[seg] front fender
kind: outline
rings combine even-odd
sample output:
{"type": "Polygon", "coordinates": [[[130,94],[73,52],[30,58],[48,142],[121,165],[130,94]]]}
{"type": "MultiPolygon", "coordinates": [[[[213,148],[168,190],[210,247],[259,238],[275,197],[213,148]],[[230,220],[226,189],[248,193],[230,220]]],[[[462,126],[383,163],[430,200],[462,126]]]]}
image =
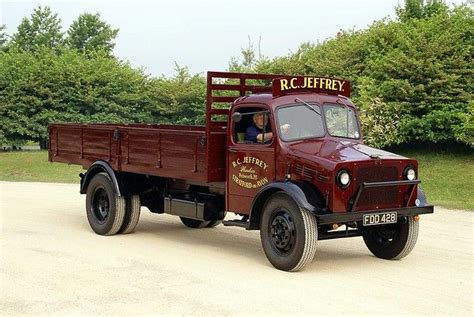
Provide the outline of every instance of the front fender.
{"type": "Polygon", "coordinates": [[[324,205],[322,200],[322,196],[317,189],[309,184],[303,182],[277,181],[269,184],[262,188],[256,195],[253,201],[249,218],[249,230],[256,230],[260,229],[261,212],[268,198],[273,194],[281,191],[287,193],[295,202],[298,206],[317,214],[319,213],[324,205]]]}
{"type": "Polygon", "coordinates": [[[419,207],[427,206],[429,205],[426,197],[422,189],[421,189],[419,185],[417,187],[417,199],[415,202],[416,206],[419,207]]]}

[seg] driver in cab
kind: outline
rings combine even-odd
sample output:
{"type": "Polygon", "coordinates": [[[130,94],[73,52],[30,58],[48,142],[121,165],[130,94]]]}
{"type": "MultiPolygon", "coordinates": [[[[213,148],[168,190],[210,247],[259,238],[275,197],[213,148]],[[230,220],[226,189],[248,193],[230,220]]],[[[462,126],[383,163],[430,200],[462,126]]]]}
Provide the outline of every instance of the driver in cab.
{"type": "Polygon", "coordinates": [[[267,132],[263,130],[265,125],[265,130],[270,130],[270,126],[268,123],[268,116],[261,112],[259,112],[252,115],[253,122],[251,126],[246,129],[245,137],[245,141],[256,143],[263,143],[267,142],[271,140],[273,136],[273,132],[267,132]]]}

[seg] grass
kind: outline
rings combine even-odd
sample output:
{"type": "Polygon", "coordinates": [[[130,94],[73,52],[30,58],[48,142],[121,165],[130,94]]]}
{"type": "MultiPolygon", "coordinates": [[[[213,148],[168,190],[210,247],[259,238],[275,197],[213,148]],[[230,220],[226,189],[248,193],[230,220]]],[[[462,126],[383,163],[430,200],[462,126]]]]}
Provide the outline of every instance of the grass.
{"type": "MultiPolygon", "coordinates": [[[[419,177],[422,181],[422,187],[426,194],[430,204],[439,205],[449,208],[474,210],[474,196],[472,192],[474,185],[474,154],[470,152],[453,153],[438,151],[414,150],[400,149],[393,152],[417,159],[419,163],[419,177]]],[[[46,182],[75,183],[79,182],[78,174],[83,171],[81,166],[47,162],[47,151],[20,151],[18,152],[0,152],[0,180],[7,181],[27,181],[46,182]]]]}
{"type": "Polygon", "coordinates": [[[474,184],[474,153],[453,151],[452,153],[437,151],[429,152],[421,150],[401,150],[395,153],[408,157],[417,159],[419,164],[419,178],[422,182],[421,187],[425,193],[430,204],[437,205],[449,208],[474,210],[474,196],[473,192],[474,184]]]}
{"type": "Polygon", "coordinates": [[[58,163],[52,163],[48,162],[48,155],[47,151],[16,151],[12,152],[0,152],[0,180],[5,181],[26,181],[45,182],[68,183],[79,183],[79,173],[84,171],[81,166],[58,163]]]}

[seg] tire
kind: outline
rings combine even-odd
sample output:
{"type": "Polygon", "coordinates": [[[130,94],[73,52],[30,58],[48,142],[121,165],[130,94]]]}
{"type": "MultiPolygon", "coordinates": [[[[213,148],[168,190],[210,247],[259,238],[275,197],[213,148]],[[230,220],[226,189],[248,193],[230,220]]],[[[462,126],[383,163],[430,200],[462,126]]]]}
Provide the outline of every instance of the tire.
{"type": "Polygon", "coordinates": [[[277,269],[285,271],[298,271],[304,268],[304,266],[312,261],[315,255],[318,236],[316,217],[305,209],[301,208],[285,193],[280,192],[272,195],[268,200],[263,209],[260,232],[261,240],[264,251],[271,264],[277,269]]]}
{"type": "Polygon", "coordinates": [[[125,199],[116,195],[115,190],[109,177],[104,173],[99,173],[93,177],[88,186],[86,198],[86,212],[89,223],[94,232],[100,235],[114,235],[119,231],[123,223],[125,212],[125,199]]]}
{"type": "Polygon", "coordinates": [[[184,225],[190,228],[204,228],[208,226],[211,222],[212,221],[204,221],[198,220],[182,217],[180,217],[181,220],[184,225]]]}
{"type": "Polygon", "coordinates": [[[134,195],[126,199],[126,204],[124,220],[122,225],[118,233],[126,234],[131,233],[135,230],[135,228],[138,223],[140,216],[140,207],[141,209],[140,196],[138,195],[134,195]]]}
{"type": "Polygon", "coordinates": [[[367,232],[363,235],[364,242],[373,255],[379,258],[390,260],[398,260],[403,258],[409,254],[413,249],[417,241],[419,230],[419,222],[414,220],[414,217],[407,217],[405,221],[400,221],[396,224],[383,226],[383,227],[374,229],[367,232]]]}

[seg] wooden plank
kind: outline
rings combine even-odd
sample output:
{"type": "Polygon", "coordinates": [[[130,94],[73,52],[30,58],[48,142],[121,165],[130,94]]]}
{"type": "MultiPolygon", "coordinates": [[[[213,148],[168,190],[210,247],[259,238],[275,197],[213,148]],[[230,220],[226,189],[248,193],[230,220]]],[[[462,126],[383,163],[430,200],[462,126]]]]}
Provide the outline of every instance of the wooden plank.
{"type": "Polygon", "coordinates": [[[213,103],[216,102],[229,102],[229,103],[233,102],[238,98],[241,96],[210,96],[211,99],[213,103]]]}
{"type": "Polygon", "coordinates": [[[211,115],[228,115],[229,113],[229,109],[211,109],[210,112],[211,115]]]}

